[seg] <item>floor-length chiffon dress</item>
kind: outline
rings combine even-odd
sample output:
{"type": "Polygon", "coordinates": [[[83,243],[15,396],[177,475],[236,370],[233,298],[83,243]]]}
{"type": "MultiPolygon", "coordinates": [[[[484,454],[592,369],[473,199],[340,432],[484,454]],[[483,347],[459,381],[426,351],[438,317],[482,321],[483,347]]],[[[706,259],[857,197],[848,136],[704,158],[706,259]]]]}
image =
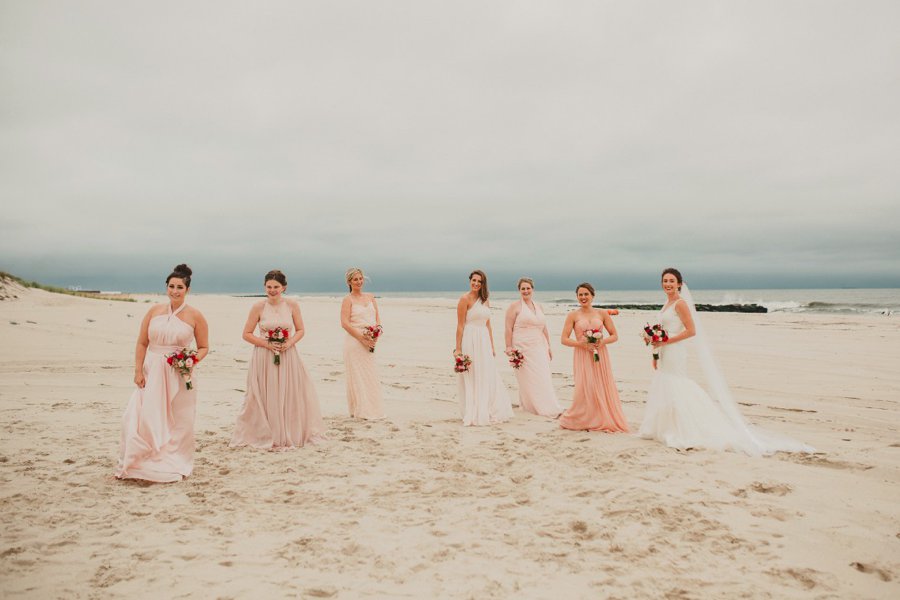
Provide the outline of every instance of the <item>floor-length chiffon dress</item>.
{"type": "MultiPolygon", "coordinates": [[[[319,441],[324,434],[324,425],[315,388],[295,345],[281,353],[279,365],[274,364],[274,354],[266,348],[254,345],[249,365],[245,398],[230,444],[232,446],[250,446],[262,449],[279,449],[301,447],[307,443],[319,441]]],[[[268,331],[277,327],[293,331],[293,321],[289,304],[284,300],[275,305],[265,302],[260,318],[258,335],[265,339],[268,331]]]]}
{"type": "MultiPolygon", "coordinates": [[[[375,353],[348,333],[345,339],[343,354],[345,363],[347,399],[349,412],[352,417],[367,419],[379,419],[384,418],[381,389],[375,363],[375,353]]],[[[366,327],[376,325],[376,310],[372,301],[364,306],[351,302],[350,325],[361,330],[366,327]]]]}
{"type": "Polygon", "coordinates": [[[468,371],[458,374],[458,384],[461,416],[464,425],[486,425],[504,422],[512,418],[512,408],[506,389],[501,380],[492,350],[487,322],[490,318],[490,308],[479,300],[470,307],[466,315],[461,344],[462,353],[469,356],[472,361],[468,371]]]}
{"type": "Polygon", "coordinates": [[[515,372],[518,384],[519,399],[522,409],[533,414],[556,417],[562,412],[552,383],[548,342],[544,332],[546,320],[540,305],[535,302],[533,311],[526,302],[521,301],[521,308],[515,320],[512,335],[512,347],[522,352],[525,360],[515,372]]]}
{"type": "MultiPolygon", "coordinates": [[[[601,345],[598,350],[599,362],[593,359],[593,350],[575,346],[573,354],[573,368],[575,384],[572,403],[559,419],[561,427],[566,429],[614,432],[628,432],[629,430],[622,408],[615,380],[613,375],[607,345],[601,345]]],[[[585,319],[576,320],[574,328],[578,340],[583,340],[585,330],[602,327],[602,322],[598,317],[596,321],[585,319]]]]}
{"type": "Polygon", "coordinates": [[[165,314],[155,316],[149,321],[148,332],[149,342],[142,366],[146,386],[134,390],[124,413],[122,425],[119,461],[114,475],[121,479],[137,479],[162,483],[179,481],[192,473],[194,448],[194,423],[196,410],[197,378],[192,377],[195,388],[188,391],[183,376],[166,362],[166,355],[190,346],[194,336],[194,328],[178,317],[187,304],[183,304],[173,312],[170,304],[165,314]]]}

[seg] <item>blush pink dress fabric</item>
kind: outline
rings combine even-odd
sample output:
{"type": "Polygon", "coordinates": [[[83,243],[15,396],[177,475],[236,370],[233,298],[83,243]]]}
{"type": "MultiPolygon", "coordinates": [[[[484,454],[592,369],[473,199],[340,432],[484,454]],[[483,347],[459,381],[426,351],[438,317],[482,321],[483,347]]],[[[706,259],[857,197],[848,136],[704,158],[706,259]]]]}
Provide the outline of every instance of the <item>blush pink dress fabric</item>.
{"type": "MultiPolygon", "coordinates": [[[[599,362],[593,360],[593,351],[578,347],[574,348],[574,374],[575,384],[572,403],[559,419],[561,427],[566,429],[614,432],[628,432],[629,428],[623,413],[621,403],[612,371],[607,347],[604,345],[599,348],[599,362]]],[[[584,333],[587,329],[602,327],[602,322],[599,318],[590,320],[584,319],[576,321],[574,328],[578,340],[584,340],[584,333]]]]}
{"type": "MultiPolygon", "coordinates": [[[[283,449],[303,446],[307,443],[319,441],[324,436],[324,425],[315,388],[295,345],[281,354],[280,365],[274,365],[274,354],[264,347],[254,346],[250,361],[247,380],[247,390],[242,408],[237,420],[230,447],[249,446],[262,449],[283,449]]],[[[285,300],[274,306],[265,302],[260,318],[258,336],[265,339],[267,330],[281,327],[293,332],[293,321],[290,308],[285,300]]]]}
{"type": "Polygon", "coordinates": [[[142,367],[146,387],[136,389],[130,399],[123,417],[119,459],[115,475],[119,479],[137,479],[160,483],[180,481],[192,473],[194,446],[194,423],[196,411],[196,377],[192,377],[194,390],[187,390],[182,376],[166,362],[166,354],[188,347],[194,338],[194,329],[177,316],[187,305],[183,304],[174,313],[169,305],[167,313],[151,318],[148,329],[149,343],[142,367]]]}
{"type": "MultiPolygon", "coordinates": [[[[375,354],[350,334],[346,334],[343,352],[345,364],[347,397],[349,412],[352,417],[367,419],[379,419],[384,418],[381,389],[375,363],[375,354]]],[[[376,311],[373,303],[369,302],[366,306],[351,303],[350,325],[358,329],[376,325],[376,311]]]]}
{"type": "Polygon", "coordinates": [[[521,351],[524,357],[524,362],[519,368],[514,370],[518,381],[520,405],[525,410],[533,414],[552,417],[558,416],[562,411],[552,384],[548,341],[544,334],[546,319],[539,304],[535,303],[534,310],[521,300],[521,307],[514,324],[512,336],[512,346],[521,351]]]}
{"type": "Polygon", "coordinates": [[[490,317],[490,308],[478,300],[467,312],[461,343],[461,353],[468,355],[472,361],[468,371],[458,374],[461,416],[464,425],[487,425],[508,421],[512,416],[512,409],[506,389],[500,377],[491,348],[490,335],[486,324],[490,317]]]}

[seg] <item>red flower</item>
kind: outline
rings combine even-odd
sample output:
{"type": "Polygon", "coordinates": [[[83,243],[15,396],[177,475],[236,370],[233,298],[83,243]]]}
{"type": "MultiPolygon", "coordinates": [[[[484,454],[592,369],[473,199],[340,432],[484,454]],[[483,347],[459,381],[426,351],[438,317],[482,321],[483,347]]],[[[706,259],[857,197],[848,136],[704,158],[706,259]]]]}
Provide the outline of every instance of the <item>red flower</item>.
{"type": "Polygon", "coordinates": [[[167,359],[167,363],[170,365],[174,364],[173,363],[173,357],[171,356],[170,355],[167,359]]]}

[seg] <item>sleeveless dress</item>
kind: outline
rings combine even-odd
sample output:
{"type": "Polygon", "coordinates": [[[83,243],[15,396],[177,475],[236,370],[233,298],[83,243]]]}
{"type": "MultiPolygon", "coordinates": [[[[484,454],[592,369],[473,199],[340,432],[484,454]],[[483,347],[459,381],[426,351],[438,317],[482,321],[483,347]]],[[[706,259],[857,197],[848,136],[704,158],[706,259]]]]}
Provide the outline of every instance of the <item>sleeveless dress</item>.
{"type": "MultiPolygon", "coordinates": [[[[628,425],[624,416],[615,380],[611,368],[611,364],[607,347],[603,345],[598,350],[600,361],[594,361],[592,350],[579,347],[574,347],[573,360],[573,370],[575,382],[572,404],[559,419],[561,427],[566,429],[614,432],[629,432],[628,425]]],[[[578,340],[583,340],[586,330],[603,326],[601,318],[580,319],[575,322],[574,329],[578,340]]]]}
{"type": "MultiPolygon", "coordinates": [[[[384,417],[380,384],[375,367],[375,354],[350,334],[346,334],[343,352],[346,374],[347,399],[350,416],[365,419],[380,419],[384,417]]],[[[376,311],[372,301],[363,306],[351,302],[350,325],[361,330],[367,326],[374,326],[376,322],[376,311]]]]}
{"type": "MultiPolygon", "coordinates": [[[[243,406],[237,420],[230,446],[250,446],[262,449],[288,448],[301,447],[308,442],[316,442],[323,436],[324,428],[316,392],[295,345],[281,354],[280,365],[274,365],[274,354],[264,347],[254,346],[248,370],[247,389],[243,406]]],[[[289,304],[284,300],[275,307],[266,301],[260,316],[258,335],[265,340],[268,330],[278,327],[293,331],[293,321],[289,304]]]]}
{"type": "MultiPolygon", "coordinates": [[[[688,340],[660,347],[660,358],[650,386],[645,414],[639,430],[639,435],[644,438],[657,440],[673,448],[703,448],[719,450],[739,450],[754,453],[754,449],[740,441],[747,438],[738,432],[707,392],[688,376],[688,340]]],[[[658,321],[671,337],[683,332],[685,327],[675,308],[678,301],[661,309],[658,321]]]]}
{"type": "Polygon", "coordinates": [[[189,346],[194,338],[194,329],[177,316],[187,305],[183,305],[173,312],[170,305],[166,314],[154,317],[150,320],[148,330],[149,343],[142,367],[146,387],[136,389],[132,395],[123,416],[119,462],[114,476],[121,479],[138,479],[155,482],[176,482],[191,474],[193,465],[194,441],[194,423],[196,411],[196,376],[192,376],[194,389],[188,391],[182,376],[166,362],[165,355],[189,346]]]}
{"type": "Polygon", "coordinates": [[[544,334],[546,319],[539,304],[534,303],[535,311],[521,300],[521,308],[514,324],[512,336],[512,346],[521,351],[524,357],[524,362],[515,372],[518,381],[520,405],[525,410],[533,414],[552,417],[557,417],[563,411],[558,403],[551,376],[548,341],[544,334]]]}
{"type": "Polygon", "coordinates": [[[490,317],[490,308],[479,300],[467,311],[461,344],[462,353],[468,355],[472,362],[467,372],[458,374],[461,416],[464,425],[486,425],[508,421],[512,416],[512,408],[505,388],[499,375],[491,348],[490,335],[486,324],[490,317]]]}

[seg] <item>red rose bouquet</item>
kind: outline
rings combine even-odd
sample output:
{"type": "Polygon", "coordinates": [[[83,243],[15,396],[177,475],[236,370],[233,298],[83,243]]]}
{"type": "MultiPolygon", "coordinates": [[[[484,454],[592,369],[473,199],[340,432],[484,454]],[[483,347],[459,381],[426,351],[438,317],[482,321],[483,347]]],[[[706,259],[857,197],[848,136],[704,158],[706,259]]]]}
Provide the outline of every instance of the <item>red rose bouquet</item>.
{"type": "Polygon", "coordinates": [[[641,336],[647,346],[651,346],[654,360],[659,360],[660,356],[658,348],[650,345],[654,342],[663,342],[668,341],[668,333],[658,324],[651,325],[647,324],[643,329],[641,336]]]}
{"type": "MultiPolygon", "coordinates": [[[[603,331],[601,327],[596,329],[589,329],[584,332],[585,337],[587,342],[592,344],[600,341],[603,337],[603,331]]],[[[596,363],[600,361],[598,349],[594,348],[593,347],[593,359],[596,363]]]]}
{"type": "MultiPolygon", "coordinates": [[[[280,327],[276,327],[267,331],[267,339],[270,343],[283,344],[289,337],[289,329],[280,327]]],[[[280,350],[276,349],[274,352],[274,365],[280,365],[280,350]]]]}
{"type": "Polygon", "coordinates": [[[514,349],[507,353],[509,357],[509,363],[513,369],[519,369],[525,361],[525,357],[521,351],[517,349],[514,349]]]}
{"type": "MultiPolygon", "coordinates": [[[[365,326],[363,329],[363,335],[368,339],[375,341],[379,338],[383,331],[382,325],[376,325],[374,326],[365,326]]],[[[370,347],[369,352],[373,352],[376,350],[370,347]]]]}
{"type": "Polygon", "coordinates": [[[192,369],[199,361],[197,358],[197,351],[192,349],[182,348],[181,350],[167,354],[165,357],[168,364],[174,368],[181,375],[185,382],[187,391],[193,389],[191,378],[192,369]]]}
{"type": "Polygon", "coordinates": [[[454,356],[455,360],[455,364],[454,369],[456,373],[463,373],[468,371],[470,366],[472,362],[469,356],[464,354],[458,354],[454,356]]]}

